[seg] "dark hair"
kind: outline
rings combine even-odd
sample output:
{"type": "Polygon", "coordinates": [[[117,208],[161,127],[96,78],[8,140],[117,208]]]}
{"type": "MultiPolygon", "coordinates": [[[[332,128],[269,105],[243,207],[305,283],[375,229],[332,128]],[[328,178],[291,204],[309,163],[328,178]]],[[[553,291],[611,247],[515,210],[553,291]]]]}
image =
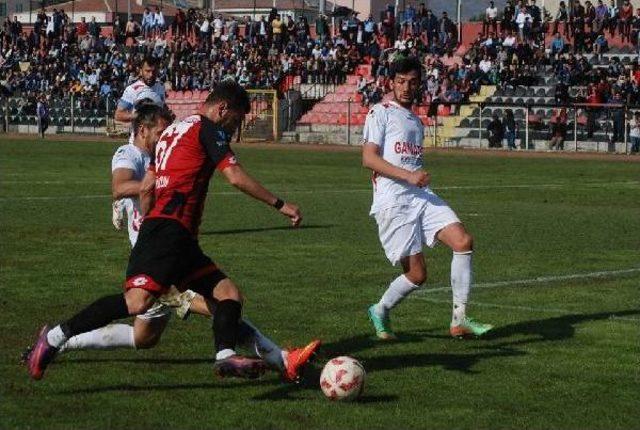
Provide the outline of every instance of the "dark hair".
{"type": "Polygon", "coordinates": [[[395,61],[391,64],[390,71],[390,76],[393,80],[396,74],[404,74],[408,73],[412,71],[416,71],[419,78],[421,78],[422,70],[422,65],[416,57],[408,57],[406,58],[401,58],[395,61]]]}
{"type": "Polygon", "coordinates": [[[152,56],[148,55],[149,56],[145,56],[140,65],[140,67],[143,67],[146,63],[148,66],[157,67],[159,63],[158,59],[152,56]]]}
{"type": "Polygon", "coordinates": [[[150,128],[155,126],[161,118],[169,123],[173,121],[174,117],[171,111],[165,107],[161,107],[150,103],[145,103],[142,100],[142,103],[138,103],[136,109],[136,115],[132,122],[134,133],[136,136],[141,125],[143,125],[150,128]]]}
{"type": "Polygon", "coordinates": [[[221,102],[225,102],[234,110],[240,111],[246,114],[250,113],[250,102],[248,94],[244,88],[234,81],[230,80],[224,80],[215,86],[212,92],[208,96],[205,103],[210,105],[221,102]]]}

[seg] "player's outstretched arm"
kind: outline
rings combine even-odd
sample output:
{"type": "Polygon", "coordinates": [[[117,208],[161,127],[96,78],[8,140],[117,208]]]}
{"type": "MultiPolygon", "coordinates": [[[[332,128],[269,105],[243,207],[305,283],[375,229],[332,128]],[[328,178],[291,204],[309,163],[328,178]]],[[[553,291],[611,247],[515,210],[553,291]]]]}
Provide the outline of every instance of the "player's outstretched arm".
{"type": "Polygon", "coordinates": [[[422,187],[429,185],[430,181],[430,174],[421,169],[413,172],[391,164],[382,158],[379,154],[377,145],[373,143],[367,143],[363,145],[362,156],[362,162],[363,166],[370,169],[380,175],[390,178],[407,182],[415,186],[422,187]]]}
{"type": "Polygon", "coordinates": [[[134,175],[134,170],[122,168],[118,168],[112,171],[112,195],[114,200],[116,200],[127,197],[136,197],[139,195],[141,182],[133,179],[134,175]]]}
{"type": "Polygon", "coordinates": [[[242,191],[244,193],[279,210],[279,212],[290,219],[293,226],[296,227],[302,222],[302,215],[299,209],[295,204],[284,202],[269,191],[257,181],[247,174],[241,166],[237,165],[232,165],[223,169],[222,172],[230,184],[242,191]]]}

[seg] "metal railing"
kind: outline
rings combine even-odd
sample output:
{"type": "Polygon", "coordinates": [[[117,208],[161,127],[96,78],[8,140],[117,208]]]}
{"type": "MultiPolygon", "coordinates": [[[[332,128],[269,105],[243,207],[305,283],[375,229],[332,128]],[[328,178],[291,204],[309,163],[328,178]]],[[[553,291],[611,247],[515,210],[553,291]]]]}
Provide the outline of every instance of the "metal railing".
{"type": "MultiPolygon", "coordinates": [[[[115,99],[108,97],[101,99],[98,107],[89,107],[82,101],[71,95],[61,99],[55,99],[47,106],[48,116],[48,127],[46,134],[64,133],[83,134],[105,134],[113,123],[113,114],[116,104],[115,99]]],[[[0,131],[7,133],[15,133],[38,134],[40,130],[40,122],[37,115],[37,101],[22,97],[5,97],[0,99],[0,131]]]]}
{"type": "MultiPolygon", "coordinates": [[[[535,151],[557,150],[570,151],[587,151],[621,153],[637,152],[640,137],[631,134],[631,124],[636,112],[640,112],[640,107],[622,104],[576,104],[485,102],[481,103],[465,102],[461,103],[437,103],[417,105],[412,108],[425,125],[425,147],[496,148],[535,151]],[[512,110],[514,130],[507,130],[499,136],[493,136],[488,127],[496,114],[500,123],[504,123],[507,110],[512,110]]],[[[316,105],[298,120],[298,128],[311,143],[315,139],[320,142],[352,145],[360,142],[363,128],[370,105],[355,99],[354,95],[344,96],[344,100],[325,101],[316,105]]],[[[640,116],[635,130],[640,132],[640,116]]]]}

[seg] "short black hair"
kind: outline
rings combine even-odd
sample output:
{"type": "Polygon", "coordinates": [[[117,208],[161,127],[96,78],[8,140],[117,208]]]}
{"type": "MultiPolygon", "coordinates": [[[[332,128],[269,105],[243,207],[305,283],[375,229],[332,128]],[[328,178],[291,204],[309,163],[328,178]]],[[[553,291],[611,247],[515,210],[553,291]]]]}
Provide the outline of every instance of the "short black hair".
{"type": "Polygon", "coordinates": [[[235,81],[229,79],[223,81],[216,85],[212,91],[208,96],[205,103],[210,105],[216,103],[225,102],[229,105],[231,109],[243,112],[243,113],[248,114],[251,109],[249,96],[246,90],[235,81]]]}
{"type": "Polygon", "coordinates": [[[390,71],[390,76],[393,80],[396,74],[405,74],[415,70],[418,74],[418,77],[421,78],[422,72],[422,65],[416,57],[408,57],[404,58],[401,58],[395,61],[391,64],[390,71]]]}
{"type": "Polygon", "coordinates": [[[141,125],[144,125],[150,128],[156,125],[159,120],[162,119],[169,123],[173,122],[174,116],[172,112],[168,108],[149,103],[139,103],[136,108],[136,114],[132,122],[134,133],[136,136],[141,125]]]}
{"type": "Polygon", "coordinates": [[[157,67],[159,63],[158,59],[157,58],[150,55],[146,55],[148,56],[145,56],[140,64],[140,67],[142,67],[146,64],[153,67],[157,67]]]}

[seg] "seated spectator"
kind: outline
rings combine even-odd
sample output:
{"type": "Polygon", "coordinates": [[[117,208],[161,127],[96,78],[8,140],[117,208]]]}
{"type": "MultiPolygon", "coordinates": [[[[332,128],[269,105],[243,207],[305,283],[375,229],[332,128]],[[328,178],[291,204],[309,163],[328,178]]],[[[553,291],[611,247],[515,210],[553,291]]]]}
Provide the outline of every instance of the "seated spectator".
{"type": "Polygon", "coordinates": [[[558,31],[557,31],[551,41],[550,46],[551,55],[554,56],[565,53],[567,50],[567,48],[564,40],[558,31]]]}
{"type": "Polygon", "coordinates": [[[601,54],[607,52],[608,50],[608,43],[603,33],[599,33],[601,34],[598,34],[593,44],[593,53],[601,57],[601,54]]]}

